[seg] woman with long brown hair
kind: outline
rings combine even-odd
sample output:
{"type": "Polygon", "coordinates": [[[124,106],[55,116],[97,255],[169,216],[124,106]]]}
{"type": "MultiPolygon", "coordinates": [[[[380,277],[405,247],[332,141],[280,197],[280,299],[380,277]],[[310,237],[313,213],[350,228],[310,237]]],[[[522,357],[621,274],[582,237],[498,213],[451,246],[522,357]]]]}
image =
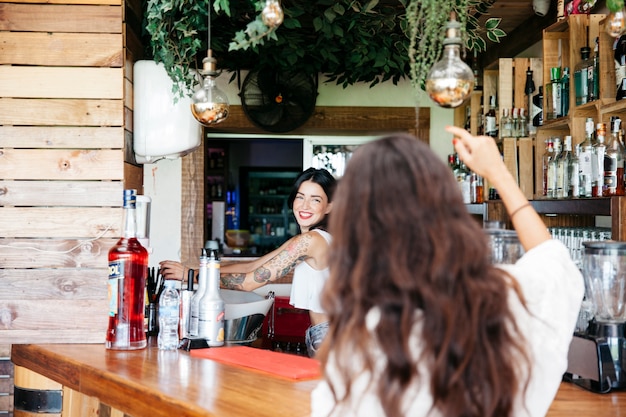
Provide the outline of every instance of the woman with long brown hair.
{"type": "Polygon", "coordinates": [[[312,394],[312,416],[389,416],[501,417],[545,415],[566,370],[567,355],[584,290],[582,276],[563,245],[550,237],[545,225],[523,195],[504,164],[492,137],[474,137],[461,128],[448,127],[447,131],[455,135],[454,146],[463,162],[498,190],[526,253],[515,265],[491,265],[488,242],[479,224],[469,215],[450,169],[424,144],[409,135],[392,135],[364,145],[355,152],[337,189],[330,226],[333,237],[330,259],[330,275],[321,298],[329,319],[330,329],[317,357],[321,360],[325,378],[312,394]]]}

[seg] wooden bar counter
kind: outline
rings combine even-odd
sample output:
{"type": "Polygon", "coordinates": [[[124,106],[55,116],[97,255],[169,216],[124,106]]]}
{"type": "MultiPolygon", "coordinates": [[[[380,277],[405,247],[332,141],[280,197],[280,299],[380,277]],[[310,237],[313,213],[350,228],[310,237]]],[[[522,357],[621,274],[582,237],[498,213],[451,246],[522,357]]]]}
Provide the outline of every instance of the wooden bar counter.
{"type": "MultiPolygon", "coordinates": [[[[99,344],[59,344],[55,345],[13,345],[11,359],[16,366],[16,388],[18,384],[17,374],[19,368],[35,377],[44,376],[63,390],[63,410],[59,416],[86,417],[107,414],[111,416],[153,417],[164,416],[277,417],[308,416],[310,412],[310,393],[316,384],[315,380],[295,381],[206,359],[196,358],[183,351],[163,352],[154,347],[136,351],[111,351],[99,344]],[[109,413],[102,413],[102,403],[111,409],[109,413]]],[[[586,416],[603,417],[626,416],[626,391],[607,394],[594,394],[568,383],[563,383],[547,416],[552,417],[586,416]]],[[[16,410],[15,417],[35,414],[21,414],[16,410]]]]}

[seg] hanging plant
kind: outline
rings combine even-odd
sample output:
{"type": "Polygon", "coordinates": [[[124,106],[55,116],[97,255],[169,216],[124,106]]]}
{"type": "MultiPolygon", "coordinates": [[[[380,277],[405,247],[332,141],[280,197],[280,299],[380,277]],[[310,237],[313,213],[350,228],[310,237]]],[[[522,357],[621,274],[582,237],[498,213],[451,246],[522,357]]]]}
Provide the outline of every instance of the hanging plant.
{"type": "Polygon", "coordinates": [[[437,62],[442,53],[444,33],[443,29],[452,12],[456,12],[456,18],[460,23],[466,49],[472,51],[482,52],[486,50],[486,41],[483,37],[483,31],[489,41],[499,43],[501,37],[506,36],[505,32],[498,27],[502,19],[497,18],[487,18],[484,30],[479,27],[479,18],[487,12],[496,0],[410,0],[407,6],[406,18],[410,29],[410,40],[409,51],[411,80],[415,88],[423,89],[425,80],[432,65],[437,62]]]}
{"type": "MultiPolygon", "coordinates": [[[[466,23],[467,46],[484,50],[485,42],[481,36],[477,21],[470,13],[484,13],[495,0],[399,0],[382,4],[377,0],[358,1],[352,0],[282,0],[281,5],[284,12],[284,22],[277,28],[269,28],[263,24],[260,12],[266,0],[147,0],[144,16],[148,45],[147,56],[163,63],[168,74],[174,82],[174,91],[177,96],[191,95],[196,81],[191,70],[201,67],[201,62],[207,53],[207,9],[211,6],[211,48],[220,69],[233,72],[231,81],[238,70],[251,70],[262,67],[303,72],[313,77],[320,75],[344,87],[363,81],[371,86],[390,80],[394,83],[409,75],[417,84],[425,78],[425,72],[437,59],[441,50],[442,29],[451,9],[456,9],[460,21],[466,23]]],[[[497,24],[491,28],[485,28],[488,36],[498,31],[497,24]]]]}

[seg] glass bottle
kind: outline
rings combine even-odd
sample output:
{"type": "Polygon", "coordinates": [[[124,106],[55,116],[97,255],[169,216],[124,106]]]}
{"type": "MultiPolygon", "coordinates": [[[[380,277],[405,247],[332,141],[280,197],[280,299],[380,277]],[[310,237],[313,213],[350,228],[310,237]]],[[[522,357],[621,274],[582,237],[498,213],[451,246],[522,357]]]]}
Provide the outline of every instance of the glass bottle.
{"type": "Polygon", "coordinates": [[[546,102],[546,108],[543,116],[548,120],[552,120],[561,117],[561,67],[552,67],[550,73],[550,82],[546,84],[545,90],[546,102]]]}
{"type": "Polygon", "coordinates": [[[626,98],[626,34],[622,34],[616,41],[614,45],[614,55],[616,79],[616,100],[620,100],[626,98]]]}
{"type": "Polygon", "coordinates": [[[568,197],[570,188],[569,179],[569,168],[571,160],[572,142],[572,137],[568,135],[564,137],[563,149],[557,160],[556,187],[556,198],[562,199],[568,197]]]}
{"type": "Polygon", "coordinates": [[[558,161],[561,155],[562,149],[561,143],[561,139],[556,136],[553,140],[554,155],[551,159],[548,164],[547,183],[547,198],[557,198],[557,175],[558,161]]]}
{"type": "Polygon", "coordinates": [[[569,112],[569,106],[570,84],[570,80],[569,67],[563,67],[563,75],[560,80],[561,88],[561,110],[560,112],[561,116],[567,116],[569,112]]]}
{"type": "Polygon", "coordinates": [[[189,335],[195,337],[199,336],[199,311],[200,301],[206,291],[208,268],[207,270],[208,260],[207,253],[205,248],[202,248],[199,260],[198,287],[191,299],[190,309],[189,335]]]}
{"type": "Polygon", "coordinates": [[[536,127],[544,125],[543,124],[543,86],[539,86],[537,94],[533,96],[532,114],[530,116],[532,119],[532,125],[536,127]]]}
{"type": "Polygon", "coordinates": [[[465,126],[464,126],[466,130],[471,131],[471,105],[467,105],[466,108],[465,122],[465,126]]]}
{"type": "Polygon", "coordinates": [[[581,143],[578,156],[579,158],[579,170],[580,174],[579,179],[579,191],[580,189],[579,197],[592,197],[592,189],[593,173],[592,169],[593,151],[593,143],[592,139],[595,128],[593,119],[588,117],[585,126],[585,140],[581,143]]]}
{"type": "Polygon", "coordinates": [[[527,97],[527,100],[529,115],[527,122],[528,122],[528,126],[526,128],[527,132],[531,135],[536,133],[536,129],[533,124],[532,119],[534,115],[533,107],[533,98],[532,94],[535,90],[535,85],[533,79],[533,71],[528,67],[526,74],[525,89],[525,93],[527,97]]]}
{"type": "Polygon", "coordinates": [[[579,156],[578,158],[579,150],[579,146],[577,145],[572,153],[570,163],[568,169],[569,184],[568,197],[572,198],[576,198],[580,195],[579,185],[580,173],[579,156]]]}
{"type": "Polygon", "coordinates": [[[592,64],[589,82],[589,88],[588,86],[589,94],[589,101],[593,101],[599,99],[599,59],[599,39],[597,36],[595,40],[594,53],[592,59],[592,64]]]}
{"type": "Polygon", "coordinates": [[[615,116],[611,117],[611,133],[606,148],[606,152],[604,158],[604,175],[603,196],[620,196],[625,195],[624,184],[624,157],[625,149],[619,138],[619,134],[621,127],[621,119],[615,116]]]}
{"type": "Polygon", "coordinates": [[[474,91],[482,91],[483,87],[482,78],[482,73],[480,70],[480,68],[478,56],[478,52],[476,48],[474,48],[473,53],[472,67],[472,71],[474,75],[474,91]]]}
{"type": "Polygon", "coordinates": [[[225,319],[225,304],[220,294],[220,262],[218,256],[218,247],[216,241],[209,241],[209,253],[207,265],[208,275],[206,290],[200,301],[198,328],[199,337],[205,338],[210,347],[223,346],[225,337],[224,329],[225,319]]]}
{"type": "Polygon", "coordinates": [[[504,107],[503,114],[501,119],[500,128],[500,135],[501,139],[511,137],[513,136],[513,124],[509,109],[504,107]]]}
{"type": "Polygon", "coordinates": [[[109,273],[108,282],[109,319],[105,345],[106,349],[125,350],[143,349],[147,346],[144,324],[145,292],[148,269],[148,253],[138,240],[136,236],[136,189],[125,189],[123,193],[123,236],[108,252],[109,273]]]}
{"type": "Polygon", "coordinates": [[[593,171],[592,188],[592,197],[600,197],[603,195],[604,175],[604,158],[606,150],[605,140],[606,130],[606,125],[603,123],[598,123],[596,127],[596,140],[593,146],[592,173],[593,171]]]}
{"type": "Polygon", "coordinates": [[[554,143],[553,138],[549,138],[545,140],[546,146],[544,153],[542,157],[542,195],[547,197],[548,191],[548,177],[549,163],[554,156],[554,149],[553,145],[554,143]]]}
{"type": "Polygon", "coordinates": [[[528,128],[529,124],[533,124],[528,122],[528,119],[526,115],[526,111],[523,107],[519,109],[518,128],[518,137],[525,137],[529,136],[528,128]]]}
{"type": "Polygon", "coordinates": [[[498,138],[497,114],[496,109],[496,96],[490,96],[489,109],[485,116],[485,134],[494,138],[498,138]]]}
{"type": "Polygon", "coordinates": [[[590,60],[590,55],[591,49],[587,46],[581,48],[581,60],[576,64],[574,72],[574,83],[576,102],[576,106],[588,103],[589,93],[589,73],[590,69],[593,70],[593,61],[590,60]]]}
{"type": "Polygon", "coordinates": [[[480,101],[480,106],[478,111],[476,120],[477,122],[477,135],[484,135],[485,133],[485,123],[484,106],[484,102],[483,97],[481,94],[480,101]]]}

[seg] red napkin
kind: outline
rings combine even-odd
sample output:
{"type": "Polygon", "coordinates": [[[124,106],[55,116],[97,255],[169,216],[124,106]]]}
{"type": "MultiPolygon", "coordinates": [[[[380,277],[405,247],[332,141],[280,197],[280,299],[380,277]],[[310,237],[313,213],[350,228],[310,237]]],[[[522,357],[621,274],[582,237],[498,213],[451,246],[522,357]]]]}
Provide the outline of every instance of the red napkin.
{"type": "Polygon", "coordinates": [[[232,347],[225,347],[190,350],[191,356],[210,359],[228,364],[237,365],[258,370],[272,374],[296,380],[305,379],[315,379],[320,377],[320,366],[319,362],[313,359],[296,355],[255,348],[244,346],[236,346],[232,347]]]}

